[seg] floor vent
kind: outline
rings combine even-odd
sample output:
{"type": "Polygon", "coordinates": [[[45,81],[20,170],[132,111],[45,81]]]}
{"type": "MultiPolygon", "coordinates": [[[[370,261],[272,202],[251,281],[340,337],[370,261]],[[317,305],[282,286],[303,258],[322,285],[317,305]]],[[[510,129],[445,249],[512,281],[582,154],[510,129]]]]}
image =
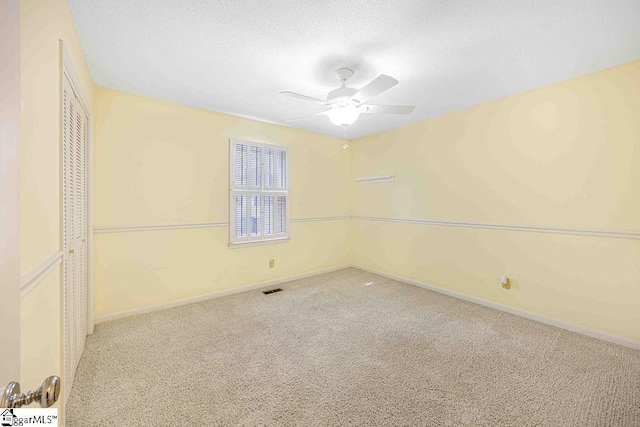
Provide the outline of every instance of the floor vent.
{"type": "Polygon", "coordinates": [[[281,288],[278,288],[270,290],[266,291],[263,291],[263,294],[267,295],[273,293],[282,291],[282,289],[281,288]]]}

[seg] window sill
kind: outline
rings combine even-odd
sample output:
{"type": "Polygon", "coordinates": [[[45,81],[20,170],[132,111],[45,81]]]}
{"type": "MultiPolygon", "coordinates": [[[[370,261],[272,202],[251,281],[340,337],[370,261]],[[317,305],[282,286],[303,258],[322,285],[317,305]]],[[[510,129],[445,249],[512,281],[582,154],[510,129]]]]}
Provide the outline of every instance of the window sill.
{"type": "Polygon", "coordinates": [[[285,238],[282,238],[265,240],[249,241],[245,242],[229,243],[228,245],[229,249],[238,249],[248,247],[267,245],[275,244],[288,243],[290,240],[289,236],[285,238]]]}

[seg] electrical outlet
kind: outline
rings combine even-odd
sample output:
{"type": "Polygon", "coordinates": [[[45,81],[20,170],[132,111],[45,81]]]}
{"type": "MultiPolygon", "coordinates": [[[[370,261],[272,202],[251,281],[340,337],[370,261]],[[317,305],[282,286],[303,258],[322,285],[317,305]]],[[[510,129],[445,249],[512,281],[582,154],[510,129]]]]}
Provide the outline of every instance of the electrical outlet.
{"type": "Polygon", "coordinates": [[[504,289],[510,289],[511,287],[511,282],[509,278],[505,275],[503,275],[500,280],[501,284],[504,289]]]}
{"type": "Polygon", "coordinates": [[[275,264],[275,262],[273,259],[269,261],[269,266],[270,268],[274,268],[275,264]]]}

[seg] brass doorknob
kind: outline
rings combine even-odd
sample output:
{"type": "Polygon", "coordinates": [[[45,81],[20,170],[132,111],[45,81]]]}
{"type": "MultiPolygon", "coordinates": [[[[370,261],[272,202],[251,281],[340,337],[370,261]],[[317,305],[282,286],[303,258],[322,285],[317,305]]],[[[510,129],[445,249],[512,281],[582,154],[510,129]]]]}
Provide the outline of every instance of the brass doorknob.
{"type": "Polygon", "coordinates": [[[20,385],[16,382],[10,382],[8,386],[3,390],[0,396],[0,407],[7,408],[19,408],[30,404],[33,402],[38,401],[41,407],[46,408],[52,406],[58,399],[60,392],[60,378],[56,376],[49,376],[37,390],[24,393],[20,393],[20,385]]]}

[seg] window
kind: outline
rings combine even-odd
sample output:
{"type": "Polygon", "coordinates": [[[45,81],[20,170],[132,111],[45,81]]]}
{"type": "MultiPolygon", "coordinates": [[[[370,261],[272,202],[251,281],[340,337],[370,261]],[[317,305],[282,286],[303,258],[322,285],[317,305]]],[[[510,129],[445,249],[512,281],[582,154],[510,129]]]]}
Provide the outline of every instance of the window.
{"type": "Polygon", "coordinates": [[[278,241],[287,240],[289,236],[289,218],[288,171],[288,153],[286,148],[273,145],[235,140],[231,140],[230,147],[230,245],[234,245],[262,241],[278,241]]]}

